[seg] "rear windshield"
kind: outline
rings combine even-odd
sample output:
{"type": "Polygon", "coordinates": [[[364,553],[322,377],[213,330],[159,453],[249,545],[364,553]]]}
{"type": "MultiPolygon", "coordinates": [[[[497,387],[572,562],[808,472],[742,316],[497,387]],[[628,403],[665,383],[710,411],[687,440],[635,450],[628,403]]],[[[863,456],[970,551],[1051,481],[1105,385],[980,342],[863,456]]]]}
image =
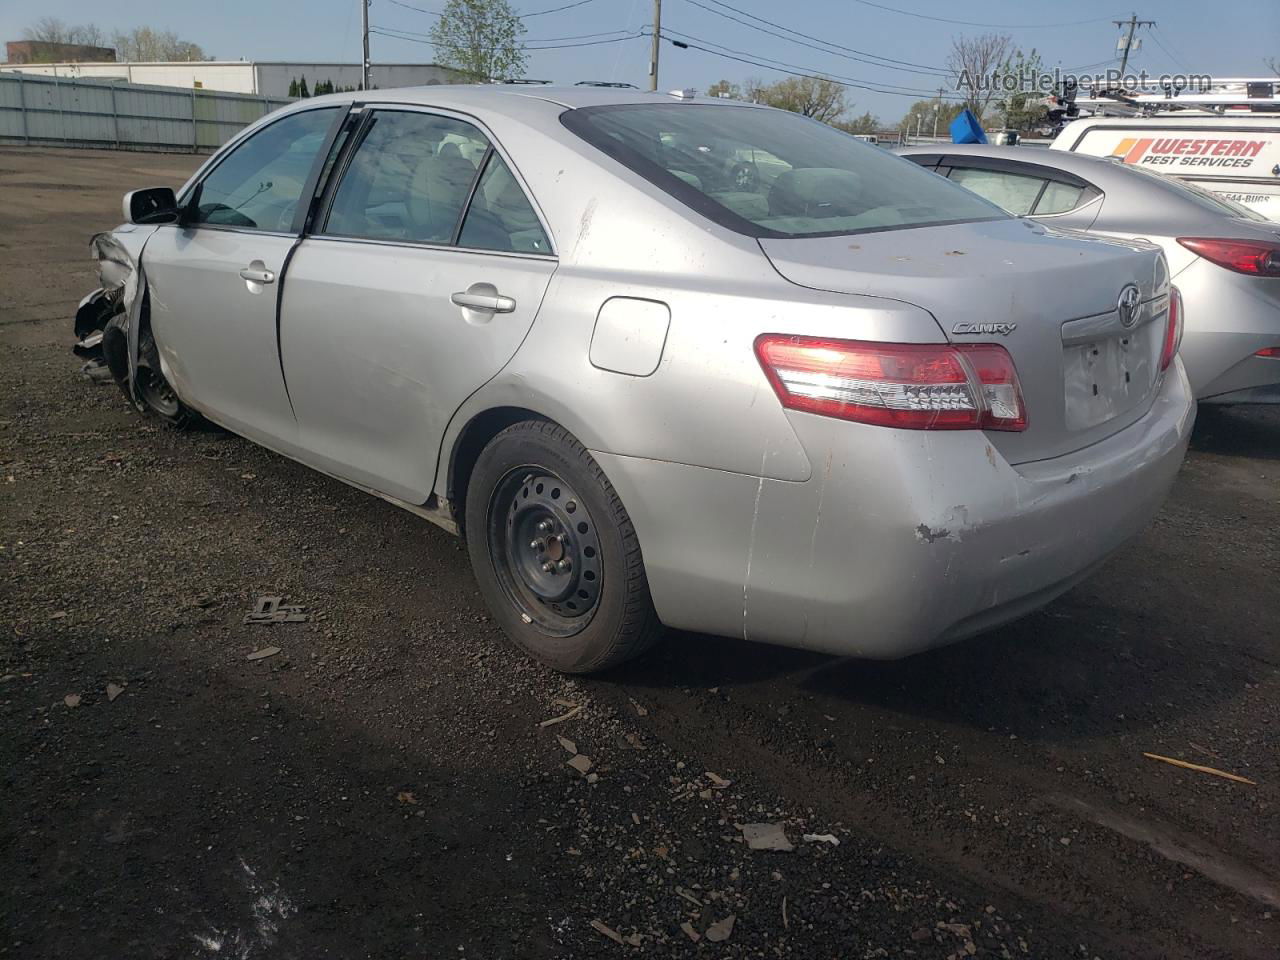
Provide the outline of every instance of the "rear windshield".
{"type": "Polygon", "coordinates": [[[928,170],[822,123],[785,111],[720,105],[655,102],[568,110],[561,118],[567,128],[700,213],[738,232],[765,237],[823,236],[1007,218],[1003,210],[928,170]]]}

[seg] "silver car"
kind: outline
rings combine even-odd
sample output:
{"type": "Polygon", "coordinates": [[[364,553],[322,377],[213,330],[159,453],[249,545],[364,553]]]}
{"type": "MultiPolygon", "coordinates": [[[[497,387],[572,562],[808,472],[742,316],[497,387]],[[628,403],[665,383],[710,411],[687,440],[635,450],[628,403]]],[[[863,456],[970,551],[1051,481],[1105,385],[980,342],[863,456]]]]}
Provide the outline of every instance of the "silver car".
{"type": "Polygon", "coordinates": [[[1025,221],[910,163],[812,120],[759,106],[619,90],[443,86],[313,98],[265,117],[211,158],[177,194],[162,186],[126,196],[127,224],[95,239],[108,289],[85,303],[106,318],[102,344],[112,370],[136,404],[177,424],[200,416],[462,534],[493,617],[523,649],[564,671],[598,670],[640,652],[665,626],[877,659],[898,657],[980,632],[1033,610],[1070,588],[1152,519],[1184,455],[1195,407],[1177,351],[1181,308],[1159,248],[1140,242],[1080,238],[1025,221]],[[775,178],[740,178],[701,147],[731,141],[787,164],[775,178]]]}
{"type": "Polygon", "coordinates": [[[1017,215],[1029,216],[1048,225],[1074,228],[1105,236],[1147,239],[1161,245],[1186,306],[1187,318],[1181,354],[1195,394],[1204,403],[1280,403],[1280,225],[1214,192],[1136,166],[1069,152],[970,145],[933,145],[904,148],[899,153],[952,179],[1017,215]]]}

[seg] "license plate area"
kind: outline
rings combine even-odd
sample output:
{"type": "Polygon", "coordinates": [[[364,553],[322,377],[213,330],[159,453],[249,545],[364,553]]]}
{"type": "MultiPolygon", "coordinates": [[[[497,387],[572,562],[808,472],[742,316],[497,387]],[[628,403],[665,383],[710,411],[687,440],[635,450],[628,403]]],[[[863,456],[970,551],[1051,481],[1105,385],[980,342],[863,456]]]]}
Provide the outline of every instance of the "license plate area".
{"type": "Polygon", "coordinates": [[[1131,411],[1149,397],[1156,381],[1158,361],[1156,335],[1160,324],[1148,322],[1141,326],[1122,333],[1073,342],[1063,346],[1064,374],[1065,424],[1069,430],[1085,430],[1131,411]]]}

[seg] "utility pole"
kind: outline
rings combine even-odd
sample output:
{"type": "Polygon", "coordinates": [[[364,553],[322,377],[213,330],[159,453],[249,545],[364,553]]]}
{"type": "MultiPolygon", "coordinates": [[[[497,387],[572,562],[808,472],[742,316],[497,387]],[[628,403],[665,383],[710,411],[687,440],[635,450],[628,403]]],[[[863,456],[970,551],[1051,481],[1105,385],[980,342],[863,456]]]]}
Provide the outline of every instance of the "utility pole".
{"type": "Polygon", "coordinates": [[[1134,48],[1134,34],[1136,29],[1144,26],[1149,28],[1156,26],[1156,22],[1148,20],[1138,20],[1135,14],[1131,14],[1129,21],[1112,21],[1117,27],[1122,29],[1128,27],[1127,36],[1122,40],[1123,52],[1120,70],[1121,76],[1125,75],[1128,60],[1131,52],[1134,48]]]}
{"type": "Polygon", "coordinates": [[[362,11],[362,72],[361,89],[366,91],[370,89],[370,60],[369,37],[369,20],[368,11],[370,0],[360,0],[362,11]]]}
{"type": "Polygon", "coordinates": [[[651,59],[649,69],[649,91],[656,91],[658,87],[658,73],[661,27],[661,12],[662,0],[654,0],[653,27],[651,41],[651,59]]]}
{"type": "Polygon", "coordinates": [[[938,123],[944,89],[940,87],[938,90],[938,99],[935,105],[934,114],[933,137],[936,141],[938,134],[938,123]]]}

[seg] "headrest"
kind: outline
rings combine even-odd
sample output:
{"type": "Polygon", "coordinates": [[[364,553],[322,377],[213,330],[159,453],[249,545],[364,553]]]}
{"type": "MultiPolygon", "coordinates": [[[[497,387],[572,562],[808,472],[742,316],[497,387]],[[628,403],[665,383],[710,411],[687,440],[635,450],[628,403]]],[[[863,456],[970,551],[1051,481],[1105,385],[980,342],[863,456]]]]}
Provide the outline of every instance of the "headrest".
{"type": "Polygon", "coordinates": [[[791,216],[828,217],[855,214],[867,206],[862,196],[860,175],[852,171],[838,168],[814,168],[790,169],[775,180],[768,197],[770,216],[791,216]]]}

